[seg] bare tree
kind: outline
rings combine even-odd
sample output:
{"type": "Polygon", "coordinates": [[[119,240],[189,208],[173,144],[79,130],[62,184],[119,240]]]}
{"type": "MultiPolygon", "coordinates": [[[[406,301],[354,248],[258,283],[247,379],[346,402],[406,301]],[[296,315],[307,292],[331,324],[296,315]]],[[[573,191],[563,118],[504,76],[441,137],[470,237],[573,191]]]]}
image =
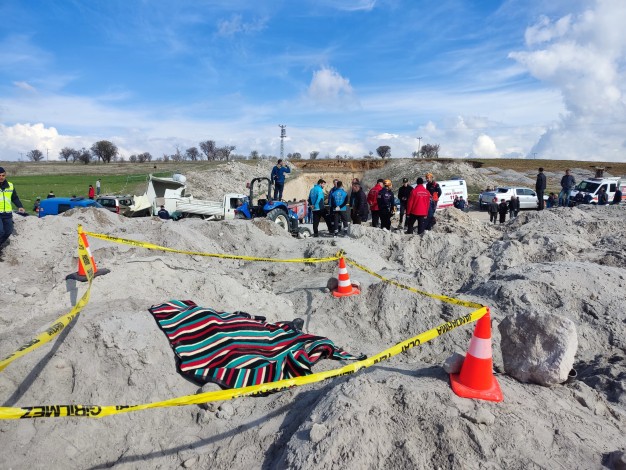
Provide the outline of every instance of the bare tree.
{"type": "Polygon", "coordinates": [[[288,154],[288,159],[299,160],[303,159],[301,153],[297,152],[293,152],[295,153],[288,154]]]}
{"type": "Polygon", "coordinates": [[[420,152],[423,159],[424,158],[428,158],[430,159],[439,157],[439,153],[440,145],[438,144],[433,145],[431,144],[426,144],[424,145],[423,145],[420,152]]]}
{"type": "Polygon", "coordinates": [[[81,150],[77,151],[78,153],[76,159],[82,163],[84,164],[88,164],[91,162],[92,156],[89,150],[88,150],[83,147],[81,150]]]}
{"type": "Polygon", "coordinates": [[[259,158],[259,152],[256,150],[252,150],[250,153],[250,158],[254,160],[260,159],[259,158]]]}
{"type": "Polygon", "coordinates": [[[311,151],[310,154],[310,159],[313,160],[317,159],[319,155],[320,152],[318,151],[311,151]]]}
{"type": "Polygon", "coordinates": [[[150,162],[152,159],[152,157],[150,153],[148,152],[143,152],[145,153],[138,154],[136,157],[137,162],[142,163],[146,162],[150,162]]]}
{"type": "Polygon", "coordinates": [[[138,161],[138,156],[135,154],[131,154],[129,158],[129,162],[133,163],[137,163],[138,161]]]}
{"type": "Polygon", "coordinates": [[[412,157],[414,158],[418,158],[420,155],[421,154],[417,151],[413,151],[412,153],[412,157]]]}
{"type": "Polygon", "coordinates": [[[186,157],[190,160],[192,161],[196,161],[200,159],[201,159],[202,155],[200,152],[197,147],[189,147],[185,152],[186,157]]]}
{"type": "Polygon", "coordinates": [[[220,147],[216,149],[216,154],[219,160],[226,159],[224,160],[229,161],[231,152],[235,150],[237,146],[231,146],[233,145],[227,146],[220,147]]]}
{"type": "Polygon", "coordinates": [[[34,150],[29,151],[26,155],[29,160],[34,162],[38,162],[44,159],[43,154],[40,150],[36,149],[32,149],[34,150]]]}
{"type": "Polygon", "coordinates": [[[379,146],[376,150],[377,154],[383,159],[392,157],[391,156],[391,150],[390,146],[379,146]]]}
{"type": "Polygon", "coordinates": [[[215,141],[211,140],[207,140],[199,143],[200,148],[204,155],[206,156],[207,160],[215,160],[216,158],[216,150],[217,150],[215,141]]]}
{"type": "Polygon", "coordinates": [[[170,156],[166,154],[163,154],[162,160],[165,162],[169,162],[170,160],[170,156]]]}
{"type": "Polygon", "coordinates": [[[92,145],[91,151],[98,159],[103,161],[103,163],[110,163],[114,157],[116,157],[118,153],[118,149],[116,145],[111,142],[106,140],[102,140],[97,142],[92,145]]]}
{"type": "Polygon", "coordinates": [[[71,158],[73,162],[75,162],[77,158],[78,151],[72,148],[66,147],[65,147],[59,151],[59,159],[64,159],[66,163],[67,162],[68,162],[70,158],[71,158]]]}

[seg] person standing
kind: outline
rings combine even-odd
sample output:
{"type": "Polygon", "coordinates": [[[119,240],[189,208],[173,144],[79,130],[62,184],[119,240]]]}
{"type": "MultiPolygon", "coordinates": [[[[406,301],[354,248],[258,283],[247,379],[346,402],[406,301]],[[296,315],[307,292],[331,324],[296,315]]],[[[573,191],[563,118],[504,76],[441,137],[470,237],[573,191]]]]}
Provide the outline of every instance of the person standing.
{"type": "Polygon", "coordinates": [[[490,217],[490,222],[492,222],[495,224],[497,223],[498,207],[497,198],[494,197],[492,201],[489,205],[488,210],[490,217]]]}
{"type": "Polygon", "coordinates": [[[462,194],[459,198],[457,206],[458,209],[465,212],[466,210],[466,202],[463,197],[462,194]]]}
{"type": "Polygon", "coordinates": [[[331,212],[334,217],[334,235],[335,237],[339,235],[346,236],[348,231],[349,224],[348,201],[348,196],[346,192],[343,188],[343,185],[341,181],[337,181],[335,188],[330,199],[331,212]]]}
{"type": "Polygon", "coordinates": [[[53,191],[51,190],[48,194],[46,198],[48,199],[56,197],[55,196],[55,195],[53,191]]]}
{"type": "Polygon", "coordinates": [[[544,200],[543,198],[546,187],[546,177],[543,171],[545,170],[540,166],[538,176],[537,174],[535,189],[537,194],[538,202],[538,210],[544,210],[544,200]]]}
{"type": "Polygon", "coordinates": [[[562,189],[559,195],[559,206],[565,207],[569,207],[570,194],[576,183],[575,178],[570,174],[570,169],[566,169],[565,174],[562,178],[560,183],[562,189]]]}
{"type": "Polygon", "coordinates": [[[93,200],[95,196],[95,190],[93,186],[94,185],[89,185],[88,194],[89,199],[91,199],[93,200]]]}
{"type": "Polygon", "coordinates": [[[519,199],[516,195],[512,195],[510,200],[509,205],[510,218],[516,218],[520,209],[520,203],[519,199]]]}
{"type": "Polygon", "coordinates": [[[326,183],[323,179],[319,179],[317,183],[310,191],[308,200],[311,205],[313,218],[313,225],[314,237],[319,237],[318,229],[320,220],[323,215],[324,207],[324,186],[326,183]]]}
{"type": "Polygon", "coordinates": [[[283,159],[278,159],[277,164],[273,168],[271,174],[271,180],[274,185],[274,191],[273,198],[276,202],[282,200],[285,180],[285,174],[291,171],[289,167],[283,164],[283,159]]]}
{"type": "Polygon", "coordinates": [[[606,190],[605,186],[601,187],[600,191],[598,195],[598,205],[607,205],[608,203],[608,196],[606,190]]]}
{"type": "Polygon", "coordinates": [[[359,225],[363,222],[367,221],[369,211],[369,207],[367,201],[367,197],[361,186],[361,184],[358,180],[352,183],[352,189],[350,198],[350,202],[352,223],[359,225]]]}
{"type": "Polygon", "coordinates": [[[378,198],[378,194],[383,187],[384,179],[378,179],[376,185],[370,189],[367,197],[367,201],[369,206],[372,218],[372,227],[378,227],[380,214],[379,215],[378,198]]]}
{"type": "Polygon", "coordinates": [[[19,213],[23,214],[25,211],[12,182],[6,181],[6,172],[4,168],[0,166],[0,253],[2,250],[2,245],[6,242],[13,232],[13,211],[15,206],[17,208],[19,213]]]}
{"type": "Polygon", "coordinates": [[[507,202],[503,197],[498,207],[499,218],[500,224],[503,224],[506,220],[506,215],[509,210],[507,203],[507,202]]]}
{"type": "Polygon", "coordinates": [[[41,200],[40,197],[37,197],[35,202],[33,206],[33,212],[37,213],[39,212],[40,204],[41,200]]]}
{"type": "Polygon", "coordinates": [[[99,196],[101,191],[101,179],[98,179],[96,183],[96,196],[99,196]]]}
{"type": "Polygon", "coordinates": [[[391,218],[393,213],[395,202],[395,197],[392,188],[392,181],[386,178],[383,182],[383,188],[377,193],[377,202],[380,220],[382,229],[391,230],[391,218]]]}
{"type": "MultiPolygon", "coordinates": [[[[408,183],[408,179],[403,177],[402,184],[398,191],[398,198],[400,201],[400,207],[399,222],[397,228],[402,230],[403,226],[403,222],[406,211],[409,196],[413,189],[408,183]]],[[[404,225],[405,231],[407,225],[408,219],[408,215],[404,225]]]]}
{"type": "Polygon", "coordinates": [[[434,215],[438,204],[438,201],[442,193],[441,187],[436,181],[432,173],[428,173],[425,175],[427,181],[426,188],[431,195],[431,200],[430,207],[426,222],[426,230],[431,230],[435,223],[435,219],[434,215]]]}
{"type": "Polygon", "coordinates": [[[615,192],[614,197],[611,203],[611,205],[618,205],[621,203],[622,199],[622,192],[619,185],[618,185],[615,192]]]}
{"type": "Polygon", "coordinates": [[[416,181],[416,187],[412,189],[407,202],[407,234],[412,234],[414,230],[414,225],[417,220],[418,225],[417,228],[417,233],[420,234],[424,233],[426,220],[429,211],[431,196],[429,192],[424,186],[424,181],[422,177],[418,177],[416,181]]]}

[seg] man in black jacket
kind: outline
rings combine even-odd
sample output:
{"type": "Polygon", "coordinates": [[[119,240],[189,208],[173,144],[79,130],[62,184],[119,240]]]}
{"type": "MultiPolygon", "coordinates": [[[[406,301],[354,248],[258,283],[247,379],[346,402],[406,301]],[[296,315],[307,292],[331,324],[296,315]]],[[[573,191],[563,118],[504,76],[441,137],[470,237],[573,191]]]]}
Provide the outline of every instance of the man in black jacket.
{"type": "Polygon", "coordinates": [[[352,182],[352,189],[350,197],[351,218],[353,224],[360,224],[367,221],[369,212],[369,206],[367,202],[367,196],[363,190],[360,182],[357,180],[352,182]]]}
{"type": "MultiPolygon", "coordinates": [[[[400,201],[400,205],[399,222],[397,228],[402,230],[404,217],[406,211],[408,199],[410,195],[413,188],[408,184],[408,179],[403,177],[402,184],[398,191],[398,198],[400,201]]],[[[408,219],[407,215],[407,219],[404,225],[405,232],[407,228],[408,219]]]]}
{"type": "Polygon", "coordinates": [[[539,173],[537,176],[535,189],[537,193],[538,203],[538,210],[544,210],[544,200],[543,198],[546,187],[546,178],[543,172],[544,170],[541,166],[539,169],[539,173]]]}
{"type": "Polygon", "coordinates": [[[17,208],[19,213],[24,213],[25,211],[22,204],[12,183],[6,180],[6,172],[4,168],[0,167],[0,252],[5,241],[7,241],[13,231],[13,211],[14,207],[17,208]]]}

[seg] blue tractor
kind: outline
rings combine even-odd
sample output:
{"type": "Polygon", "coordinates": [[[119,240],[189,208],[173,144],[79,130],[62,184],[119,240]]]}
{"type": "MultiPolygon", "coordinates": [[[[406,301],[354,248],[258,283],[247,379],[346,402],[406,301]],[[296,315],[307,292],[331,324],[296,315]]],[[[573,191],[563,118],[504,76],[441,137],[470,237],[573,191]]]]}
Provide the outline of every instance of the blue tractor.
{"type": "Polygon", "coordinates": [[[308,228],[299,226],[299,221],[296,212],[289,208],[286,202],[282,201],[274,201],[272,198],[272,183],[270,179],[266,177],[254,178],[247,186],[250,191],[249,195],[237,209],[237,216],[245,219],[262,218],[266,218],[272,221],[293,235],[302,238],[307,238],[311,234],[308,228]],[[260,196],[255,206],[254,201],[254,186],[264,182],[267,184],[267,193],[260,196]]]}

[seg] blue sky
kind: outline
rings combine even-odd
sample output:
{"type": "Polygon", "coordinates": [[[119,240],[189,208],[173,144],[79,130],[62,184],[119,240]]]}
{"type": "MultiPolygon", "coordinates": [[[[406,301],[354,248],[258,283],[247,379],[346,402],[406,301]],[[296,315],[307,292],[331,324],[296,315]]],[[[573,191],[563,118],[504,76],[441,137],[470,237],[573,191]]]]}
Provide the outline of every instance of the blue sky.
{"type": "Polygon", "coordinates": [[[17,160],[36,147],[55,160],[63,146],[81,148],[103,139],[114,141],[123,156],[149,151],[155,158],[214,139],[218,145],[236,145],[236,153],[247,155],[253,150],[272,155],[280,154],[280,124],[288,125],[285,153],[362,156],[382,145],[390,145],[393,157],[408,157],[421,144],[439,144],[442,157],[511,157],[623,161],[626,149],[626,27],[626,3],[622,0],[552,0],[549,5],[535,0],[480,1],[462,0],[331,0],[252,2],[240,0],[50,1],[0,0],[0,153],[0,160],[17,160]]]}

